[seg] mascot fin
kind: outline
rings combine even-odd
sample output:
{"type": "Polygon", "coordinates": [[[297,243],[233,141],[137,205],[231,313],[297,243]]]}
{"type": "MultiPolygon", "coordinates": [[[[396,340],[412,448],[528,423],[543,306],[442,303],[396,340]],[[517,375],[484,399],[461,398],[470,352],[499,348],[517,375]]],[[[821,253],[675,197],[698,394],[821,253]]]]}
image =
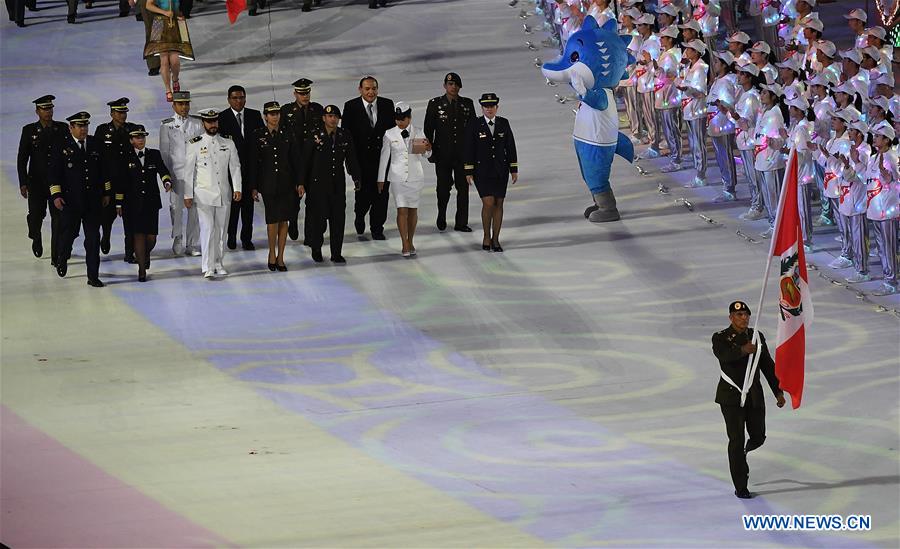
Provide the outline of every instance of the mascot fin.
{"type": "Polygon", "coordinates": [[[626,136],[623,133],[619,132],[617,138],[617,142],[615,152],[617,154],[632,164],[634,160],[634,147],[632,141],[626,136]]]}

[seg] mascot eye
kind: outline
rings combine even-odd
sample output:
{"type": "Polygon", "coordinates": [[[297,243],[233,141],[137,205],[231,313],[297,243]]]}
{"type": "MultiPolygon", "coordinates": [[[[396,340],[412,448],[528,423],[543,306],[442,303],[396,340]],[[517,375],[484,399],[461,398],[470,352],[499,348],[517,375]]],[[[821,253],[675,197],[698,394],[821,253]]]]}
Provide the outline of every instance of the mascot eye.
{"type": "Polygon", "coordinates": [[[570,59],[572,63],[578,62],[580,57],[577,51],[575,51],[571,54],[570,59]]]}

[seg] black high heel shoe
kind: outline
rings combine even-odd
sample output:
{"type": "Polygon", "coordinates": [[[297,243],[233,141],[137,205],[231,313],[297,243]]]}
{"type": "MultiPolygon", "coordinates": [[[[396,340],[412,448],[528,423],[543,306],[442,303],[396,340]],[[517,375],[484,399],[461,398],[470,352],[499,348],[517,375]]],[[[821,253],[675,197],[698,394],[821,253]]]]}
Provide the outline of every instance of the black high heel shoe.
{"type": "Polygon", "coordinates": [[[276,265],[276,267],[277,271],[282,272],[287,272],[288,270],[286,266],[287,265],[276,265]]]}
{"type": "Polygon", "coordinates": [[[490,251],[491,249],[491,245],[489,244],[484,244],[483,242],[482,246],[482,250],[486,251],[490,251]]]}
{"type": "Polygon", "coordinates": [[[273,272],[275,272],[277,268],[277,265],[272,263],[268,263],[268,269],[273,272]]]}
{"type": "Polygon", "coordinates": [[[492,244],[491,249],[494,252],[503,252],[503,249],[499,243],[495,243],[497,244],[492,244]]]}

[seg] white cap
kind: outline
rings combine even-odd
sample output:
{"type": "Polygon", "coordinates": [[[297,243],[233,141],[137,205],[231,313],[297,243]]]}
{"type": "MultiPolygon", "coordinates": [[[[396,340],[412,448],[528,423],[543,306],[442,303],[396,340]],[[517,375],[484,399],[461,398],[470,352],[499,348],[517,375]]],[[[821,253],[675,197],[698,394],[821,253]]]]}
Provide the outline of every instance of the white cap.
{"type": "Polygon", "coordinates": [[[821,33],[824,29],[824,23],[819,19],[815,17],[811,17],[801,25],[804,28],[811,28],[821,33]]]}
{"type": "Polygon", "coordinates": [[[739,31],[728,37],[727,42],[736,42],[740,43],[747,44],[751,43],[751,40],[748,34],[742,31],[739,31]]]}
{"type": "Polygon", "coordinates": [[[758,76],[760,72],[759,68],[755,64],[747,62],[749,63],[739,64],[735,69],[740,72],[745,72],[749,73],[754,76],[758,76]]]}
{"type": "Polygon", "coordinates": [[[850,81],[845,81],[839,85],[834,87],[833,92],[836,93],[843,93],[852,96],[857,94],[857,90],[848,82],[850,81]]]}
{"type": "Polygon", "coordinates": [[[724,51],[722,52],[711,52],[711,56],[716,57],[720,59],[727,65],[732,65],[735,63],[735,59],[732,53],[728,51],[724,51]]]}
{"type": "Polygon", "coordinates": [[[855,19],[862,21],[863,23],[867,22],[867,13],[863,10],[858,8],[852,10],[847,14],[844,15],[844,18],[848,20],[855,19]]]}
{"type": "Polygon", "coordinates": [[[784,91],[781,85],[776,83],[772,83],[770,84],[764,84],[760,87],[764,90],[769,91],[775,95],[780,97],[784,96],[784,91]]]}
{"type": "Polygon", "coordinates": [[[869,129],[868,125],[861,119],[854,121],[850,123],[849,127],[858,131],[864,134],[868,133],[869,129]]]}
{"type": "Polygon", "coordinates": [[[861,50],[862,55],[867,55],[873,59],[879,62],[881,61],[881,52],[876,47],[872,46],[867,46],[861,50]]]}
{"type": "Polygon", "coordinates": [[[767,55],[771,52],[770,46],[765,42],[761,41],[757,41],[749,50],[751,52],[756,52],[763,53],[767,55]]]}
{"type": "Polygon", "coordinates": [[[851,48],[846,50],[842,50],[840,53],[842,58],[850,60],[856,64],[860,66],[862,58],[859,51],[855,48],[851,48]]]}
{"type": "Polygon", "coordinates": [[[791,98],[786,101],[786,105],[790,107],[792,106],[801,110],[805,112],[809,109],[809,104],[807,100],[802,95],[798,95],[792,98],[791,98]]]}
{"type": "Polygon", "coordinates": [[[656,14],[666,14],[676,18],[678,13],[675,7],[671,4],[668,4],[656,10],[656,14]]]}
{"type": "Polygon", "coordinates": [[[817,73],[809,82],[810,86],[818,85],[826,87],[829,87],[831,83],[828,80],[822,73],[817,73]]]}
{"type": "Polygon", "coordinates": [[[873,36],[883,41],[886,39],[886,32],[884,28],[879,26],[877,26],[867,29],[866,34],[869,36],[873,36]]]}
{"type": "Polygon", "coordinates": [[[889,76],[885,73],[880,73],[877,77],[871,79],[870,83],[875,86],[882,85],[889,86],[893,91],[894,85],[894,80],[889,76]]]}
{"type": "Polygon", "coordinates": [[[679,34],[679,29],[678,31],[677,25],[669,25],[663,29],[658,33],[659,37],[669,37],[673,39],[677,38],[679,34]]]}
{"type": "Polygon", "coordinates": [[[795,72],[800,73],[801,69],[797,61],[794,56],[790,56],[782,62],[776,64],[776,66],[780,68],[784,68],[792,70],[795,72]]]}
{"type": "Polygon", "coordinates": [[[833,116],[842,120],[848,124],[860,119],[860,114],[855,108],[851,107],[846,107],[835,112],[833,116]]]}
{"type": "Polygon", "coordinates": [[[870,129],[870,133],[874,135],[881,135],[893,140],[896,136],[895,132],[892,126],[885,121],[880,122],[872,128],[870,129]]]}
{"type": "Polygon", "coordinates": [[[403,101],[399,101],[394,104],[395,110],[394,108],[395,115],[401,115],[407,112],[411,114],[412,109],[410,105],[403,101]]]}
{"type": "Polygon", "coordinates": [[[683,48],[691,48],[695,50],[702,56],[706,51],[706,46],[700,39],[694,39],[682,45],[683,48]]]}
{"type": "Polygon", "coordinates": [[[679,28],[683,29],[691,29],[698,33],[702,32],[698,22],[695,19],[691,18],[688,23],[680,25],[679,24],[679,28]]]}
{"type": "Polygon", "coordinates": [[[880,96],[871,97],[868,102],[871,104],[877,105],[886,113],[890,111],[889,99],[883,96],[879,95],[880,96]]]}
{"type": "Polygon", "coordinates": [[[830,58],[834,58],[836,54],[837,49],[834,43],[830,41],[826,40],[819,40],[816,44],[816,50],[820,51],[830,58]]]}
{"type": "Polygon", "coordinates": [[[641,17],[636,20],[636,24],[653,25],[655,22],[655,16],[648,13],[644,13],[641,17]]]}
{"type": "Polygon", "coordinates": [[[632,20],[636,21],[642,16],[642,12],[641,12],[635,8],[629,8],[624,10],[622,16],[628,16],[632,18],[632,20]]]}

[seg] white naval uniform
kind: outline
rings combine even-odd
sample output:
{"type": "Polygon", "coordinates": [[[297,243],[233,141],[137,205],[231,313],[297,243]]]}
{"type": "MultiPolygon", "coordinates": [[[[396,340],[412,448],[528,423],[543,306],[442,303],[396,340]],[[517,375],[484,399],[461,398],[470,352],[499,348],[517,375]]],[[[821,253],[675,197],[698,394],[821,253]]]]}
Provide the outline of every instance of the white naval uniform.
{"type": "Polygon", "coordinates": [[[187,251],[200,250],[200,233],[197,209],[193,208],[188,210],[186,227],[184,223],[184,191],[186,178],[185,167],[186,153],[189,140],[204,133],[203,127],[200,120],[189,116],[185,118],[177,115],[173,117],[165,119],[161,122],[159,138],[160,151],[165,165],[169,168],[172,181],[169,210],[172,224],[172,238],[181,239],[187,251]]]}
{"type": "Polygon", "coordinates": [[[404,139],[402,135],[403,130],[396,126],[386,131],[383,137],[378,173],[379,175],[387,173],[386,180],[390,182],[390,191],[398,208],[418,208],[421,192],[424,186],[424,168],[421,160],[431,157],[431,151],[426,151],[421,154],[412,154],[412,141],[416,138],[425,138],[424,132],[410,124],[406,129],[408,133],[408,137],[404,139]]]}
{"type": "Polygon", "coordinates": [[[190,140],[187,149],[185,171],[186,176],[184,194],[185,199],[193,199],[198,212],[201,236],[202,264],[203,273],[224,273],[223,263],[225,236],[231,208],[233,192],[242,192],[241,166],[236,147],[231,139],[218,135],[212,136],[205,133],[190,140]]]}

